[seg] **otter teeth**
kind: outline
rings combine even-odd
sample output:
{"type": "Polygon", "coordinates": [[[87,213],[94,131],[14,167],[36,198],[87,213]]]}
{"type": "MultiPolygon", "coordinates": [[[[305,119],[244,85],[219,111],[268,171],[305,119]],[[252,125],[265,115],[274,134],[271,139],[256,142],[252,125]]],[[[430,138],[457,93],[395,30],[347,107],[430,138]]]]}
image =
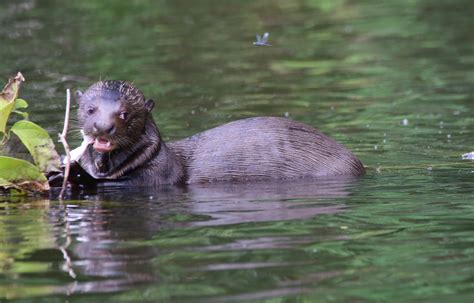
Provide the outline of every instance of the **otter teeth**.
{"type": "Polygon", "coordinates": [[[113,148],[113,142],[107,139],[103,138],[95,138],[95,140],[93,146],[96,151],[103,152],[107,152],[112,150],[113,148]]]}

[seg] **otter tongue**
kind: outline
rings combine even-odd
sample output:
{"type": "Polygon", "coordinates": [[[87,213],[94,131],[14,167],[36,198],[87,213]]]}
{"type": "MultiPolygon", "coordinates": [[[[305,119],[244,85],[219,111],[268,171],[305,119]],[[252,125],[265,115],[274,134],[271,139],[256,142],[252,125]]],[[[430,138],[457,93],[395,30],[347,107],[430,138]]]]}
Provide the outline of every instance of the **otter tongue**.
{"type": "Polygon", "coordinates": [[[108,152],[112,150],[112,146],[110,141],[102,138],[96,138],[93,145],[94,149],[98,152],[104,153],[102,152],[108,152]]]}

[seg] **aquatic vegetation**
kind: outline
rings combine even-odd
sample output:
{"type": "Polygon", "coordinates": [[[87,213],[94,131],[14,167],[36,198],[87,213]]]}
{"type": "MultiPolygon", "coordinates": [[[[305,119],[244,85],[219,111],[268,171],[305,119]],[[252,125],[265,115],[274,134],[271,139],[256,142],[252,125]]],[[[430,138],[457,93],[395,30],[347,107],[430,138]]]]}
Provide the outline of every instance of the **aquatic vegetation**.
{"type": "Polygon", "coordinates": [[[11,77],[0,94],[0,132],[1,136],[0,149],[0,191],[17,193],[38,192],[44,192],[49,190],[49,185],[44,173],[59,170],[60,162],[60,158],[47,131],[42,128],[38,125],[28,120],[28,114],[22,110],[28,107],[28,103],[25,100],[18,98],[19,90],[22,83],[26,80],[20,72],[15,77],[11,77]],[[10,128],[6,127],[12,113],[19,115],[22,119],[13,123],[10,128]]]}

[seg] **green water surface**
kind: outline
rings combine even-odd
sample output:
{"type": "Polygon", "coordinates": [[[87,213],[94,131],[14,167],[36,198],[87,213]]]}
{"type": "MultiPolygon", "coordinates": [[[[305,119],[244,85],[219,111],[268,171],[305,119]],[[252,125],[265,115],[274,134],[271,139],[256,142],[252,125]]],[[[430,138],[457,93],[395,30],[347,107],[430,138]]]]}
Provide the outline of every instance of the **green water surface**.
{"type": "MultiPolygon", "coordinates": [[[[285,117],[312,125],[351,149],[365,164],[368,175],[354,180],[329,180],[243,184],[219,184],[154,189],[102,188],[93,192],[72,193],[61,204],[52,193],[51,198],[0,197],[0,302],[445,302],[474,302],[474,162],[461,159],[461,155],[474,150],[474,2],[465,0],[321,1],[209,1],[110,1],[17,0],[0,2],[0,75],[4,80],[21,70],[26,78],[21,96],[30,102],[30,118],[46,128],[54,138],[62,128],[65,88],[84,89],[99,79],[119,79],[133,82],[156,102],[154,117],[166,140],[179,139],[239,118],[267,115],[285,117]],[[270,32],[271,47],[254,47],[255,33],[270,32]]],[[[71,145],[79,145],[80,137],[76,128],[70,134],[71,145]]]]}

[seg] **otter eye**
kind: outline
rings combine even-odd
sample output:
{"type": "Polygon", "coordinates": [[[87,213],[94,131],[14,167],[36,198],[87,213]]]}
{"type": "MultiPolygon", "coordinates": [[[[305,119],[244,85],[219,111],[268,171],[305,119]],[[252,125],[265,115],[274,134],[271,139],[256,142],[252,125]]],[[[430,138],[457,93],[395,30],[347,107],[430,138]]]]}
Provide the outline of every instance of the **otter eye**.
{"type": "Polygon", "coordinates": [[[122,111],[121,113],[120,111],[119,118],[122,120],[127,120],[128,116],[128,113],[126,111],[122,111]]]}
{"type": "Polygon", "coordinates": [[[96,109],[93,107],[91,107],[87,109],[87,114],[91,115],[94,114],[94,113],[96,109]]]}

